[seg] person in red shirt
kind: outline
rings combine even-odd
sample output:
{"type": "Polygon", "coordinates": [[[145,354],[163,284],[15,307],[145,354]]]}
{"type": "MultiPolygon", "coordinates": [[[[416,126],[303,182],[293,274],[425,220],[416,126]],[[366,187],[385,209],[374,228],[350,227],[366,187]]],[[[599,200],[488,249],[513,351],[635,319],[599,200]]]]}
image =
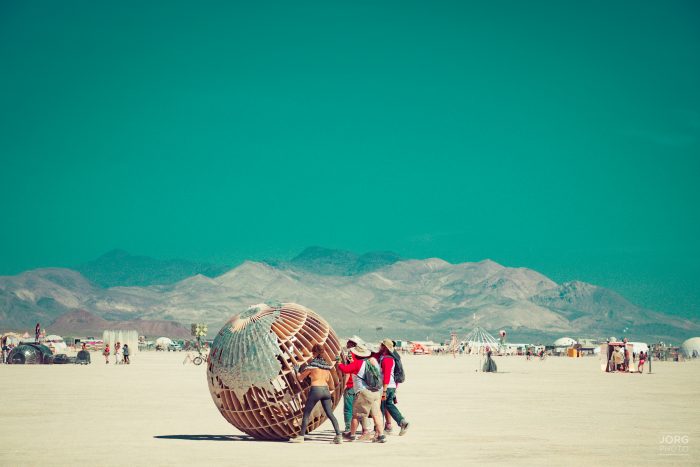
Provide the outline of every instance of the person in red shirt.
{"type": "Polygon", "coordinates": [[[394,379],[394,371],[395,361],[392,353],[394,349],[394,345],[392,340],[387,338],[382,341],[380,348],[380,357],[379,359],[383,377],[383,391],[382,396],[381,411],[388,425],[390,422],[386,413],[388,412],[391,416],[401,428],[399,436],[403,436],[410,425],[394,403],[397,385],[394,379]]]}

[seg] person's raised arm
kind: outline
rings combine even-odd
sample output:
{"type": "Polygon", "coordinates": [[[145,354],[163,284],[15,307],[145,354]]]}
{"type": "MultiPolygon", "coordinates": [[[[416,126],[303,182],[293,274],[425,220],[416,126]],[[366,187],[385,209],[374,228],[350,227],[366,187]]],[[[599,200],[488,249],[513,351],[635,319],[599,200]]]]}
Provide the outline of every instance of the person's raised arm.
{"type": "Polygon", "coordinates": [[[338,367],[343,373],[350,374],[356,374],[360,369],[362,365],[363,361],[358,359],[348,364],[338,363],[338,367]]]}

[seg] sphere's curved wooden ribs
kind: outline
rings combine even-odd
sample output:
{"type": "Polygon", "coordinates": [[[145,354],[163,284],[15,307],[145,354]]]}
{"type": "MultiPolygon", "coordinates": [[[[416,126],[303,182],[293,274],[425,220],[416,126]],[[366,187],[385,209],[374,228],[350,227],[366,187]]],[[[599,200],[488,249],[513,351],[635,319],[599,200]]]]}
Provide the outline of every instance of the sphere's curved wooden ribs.
{"type": "MultiPolygon", "coordinates": [[[[287,439],[298,434],[304,406],[310,390],[308,383],[298,381],[295,367],[309,362],[312,358],[311,348],[318,342],[326,347],[324,358],[331,362],[340,351],[338,337],[325,320],[306,307],[288,302],[271,306],[263,304],[252,307],[244,313],[231,319],[218,334],[211,351],[207,366],[207,380],[215,404],[227,421],[242,431],[260,439],[287,439]],[[233,379],[237,375],[246,375],[257,380],[263,387],[248,383],[248,388],[240,397],[223,381],[235,382],[234,386],[245,387],[246,382],[233,379]],[[278,348],[270,358],[269,362],[264,360],[271,342],[262,332],[273,333],[278,348]],[[279,365],[279,373],[263,385],[270,365],[275,360],[279,365]],[[263,364],[259,373],[249,365],[262,360],[263,364]],[[235,338],[235,333],[246,333],[240,336],[235,338]]],[[[341,372],[336,368],[329,383],[333,408],[337,406],[342,395],[343,381],[341,372]]],[[[321,425],[326,418],[319,405],[312,413],[309,423],[309,432],[321,425]]]]}

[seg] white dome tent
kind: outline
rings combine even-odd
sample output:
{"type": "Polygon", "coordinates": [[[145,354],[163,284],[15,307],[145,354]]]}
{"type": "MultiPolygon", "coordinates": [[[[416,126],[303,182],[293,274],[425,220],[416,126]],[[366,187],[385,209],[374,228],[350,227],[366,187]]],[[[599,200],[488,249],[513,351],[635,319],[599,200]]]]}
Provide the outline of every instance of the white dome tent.
{"type": "Polygon", "coordinates": [[[156,346],[161,348],[164,350],[168,348],[172,343],[173,345],[173,340],[167,337],[160,337],[156,339],[156,346]]]}
{"type": "Polygon", "coordinates": [[[575,339],[568,337],[562,337],[556,340],[555,340],[553,344],[554,346],[559,348],[564,347],[568,348],[578,343],[575,339]]]}
{"type": "Polygon", "coordinates": [[[62,337],[57,335],[49,335],[44,338],[44,344],[50,348],[54,354],[64,353],[66,351],[67,347],[62,337]]]}
{"type": "Polygon", "coordinates": [[[700,357],[700,337],[694,337],[689,339],[688,339],[681,344],[681,349],[683,353],[686,358],[696,358],[700,357]]]}

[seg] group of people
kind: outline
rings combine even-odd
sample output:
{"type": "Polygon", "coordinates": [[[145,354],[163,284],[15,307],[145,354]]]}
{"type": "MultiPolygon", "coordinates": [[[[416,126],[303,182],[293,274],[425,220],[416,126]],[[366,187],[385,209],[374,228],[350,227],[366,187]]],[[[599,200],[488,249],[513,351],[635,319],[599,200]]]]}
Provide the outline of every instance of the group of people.
{"type": "MultiPolygon", "coordinates": [[[[115,361],[115,364],[130,364],[130,351],[127,343],[122,347],[121,342],[116,342],[114,347],[114,351],[113,353],[115,361]]],[[[110,350],[110,346],[107,342],[103,351],[103,355],[105,358],[105,363],[108,364],[109,362],[109,358],[112,354],[110,350]]]]}
{"type": "Polygon", "coordinates": [[[632,363],[632,369],[635,359],[637,362],[637,371],[643,374],[644,366],[648,359],[648,352],[641,351],[637,354],[621,347],[615,347],[611,354],[609,364],[609,371],[614,372],[618,371],[621,372],[626,372],[630,371],[630,363],[632,363]],[[632,362],[630,362],[630,352],[631,354],[631,358],[632,362]]]}
{"type": "Polygon", "coordinates": [[[403,436],[410,425],[398,408],[396,394],[399,385],[403,380],[403,369],[398,354],[394,351],[395,343],[390,339],[385,339],[376,347],[366,343],[360,337],[354,336],[347,341],[345,351],[332,362],[325,360],[324,356],[329,354],[324,346],[317,344],[312,347],[313,360],[297,373],[297,377],[300,382],[310,377],[311,387],[304,409],[300,433],[290,442],[299,443],[304,442],[310,416],[316,404],[320,402],[335,431],[334,443],[339,444],[344,440],[350,442],[358,439],[357,430],[361,427],[359,439],[382,443],[386,442],[386,433],[393,432],[392,418],[400,430],[399,435],[403,436]],[[337,419],[332,412],[332,400],[329,384],[333,378],[331,372],[336,365],[344,376],[344,414],[345,430],[341,433],[337,419]],[[371,431],[368,427],[368,418],[372,419],[374,426],[371,431]]]}

